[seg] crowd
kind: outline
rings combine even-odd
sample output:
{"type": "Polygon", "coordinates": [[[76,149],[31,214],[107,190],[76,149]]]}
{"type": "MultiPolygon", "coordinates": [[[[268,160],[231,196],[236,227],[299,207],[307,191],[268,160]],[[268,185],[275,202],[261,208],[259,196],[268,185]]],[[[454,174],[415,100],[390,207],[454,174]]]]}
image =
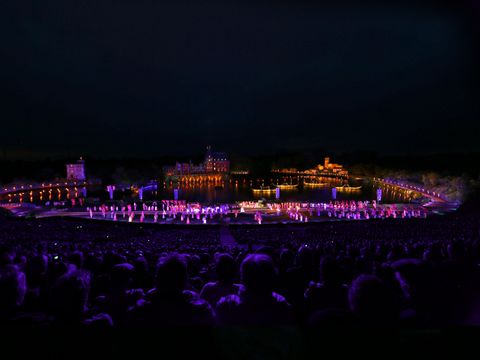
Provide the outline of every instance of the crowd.
{"type": "Polygon", "coordinates": [[[229,214],[233,214],[237,218],[239,210],[228,204],[222,204],[215,206],[207,206],[203,207],[197,203],[189,204],[184,203],[172,205],[162,204],[161,208],[155,201],[151,206],[144,203],[135,203],[121,206],[115,205],[108,206],[104,204],[97,206],[90,206],[85,208],[90,218],[95,218],[106,219],[115,221],[124,219],[129,222],[146,222],[146,217],[152,217],[151,222],[157,223],[161,216],[161,222],[176,221],[187,224],[196,222],[206,224],[214,219],[217,221],[222,219],[229,214]]]}
{"type": "Polygon", "coordinates": [[[432,217],[428,219],[406,219],[258,227],[232,226],[230,230],[238,245],[229,247],[222,243],[222,227],[206,227],[199,230],[179,227],[159,228],[155,226],[54,219],[40,221],[0,218],[0,324],[2,328],[57,329],[70,328],[108,331],[157,329],[177,327],[271,327],[331,329],[394,328],[439,328],[455,325],[478,325],[480,321],[480,229],[477,215],[452,214],[447,217],[432,217]]]}
{"type": "Polygon", "coordinates": [[[375,200],[371,201],[357,201],[335,200],[327,203],[285,202],[261,204],[257,202],[245,201],[238,204],[219,204],[215,206],[203,206],[197,203],[192,204],[184,203],[177,205],[163,205],[159,207],[156,203],[149,205],[145,203],[121,205],[108,205],[90,206],[85,208],[90,218],[118,221],[139,222],[190,224],[216,224],[224,222],[235,222],[239,214],[243,214],[247,210],[255,210],[253,217],[242,216],[242,222],[261,224],[264,218],[269,218],[270,222],[285,222],[285,214],[293,222],[307,222],[313,219],[317,221],[326,220],[353,220],[422,218],[426,218],[428,212],[425,208],[411,204],[380,204],[375,200]]]}

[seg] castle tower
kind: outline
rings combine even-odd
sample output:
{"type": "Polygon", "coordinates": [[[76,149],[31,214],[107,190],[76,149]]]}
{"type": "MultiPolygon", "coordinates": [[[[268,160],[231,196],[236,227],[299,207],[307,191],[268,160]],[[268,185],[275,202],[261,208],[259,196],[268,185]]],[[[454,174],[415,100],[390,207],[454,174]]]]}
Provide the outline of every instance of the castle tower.
{"type": "Polygon", "coordinates": [[[81,157],[76,163],[72,164],[66,164],[67,179],[70,180],[86,181],[85,168],[85,161],[81,157]]]}

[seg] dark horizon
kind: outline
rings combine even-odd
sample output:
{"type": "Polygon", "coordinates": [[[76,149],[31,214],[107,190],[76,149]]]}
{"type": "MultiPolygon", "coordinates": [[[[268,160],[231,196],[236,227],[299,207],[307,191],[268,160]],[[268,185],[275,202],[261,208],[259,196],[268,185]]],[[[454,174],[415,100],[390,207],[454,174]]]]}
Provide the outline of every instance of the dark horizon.
{"type": "MultiPolygon", "coordinates": [[[[351,170],[367,172],[373,174],[378,171],[406,171],[412,174],[432,171],[447,176],[461,176],[465,175],[476,180],[480,174],[480,152],[472,153],[441,153],[432,155],[392,156],[384,155],[373,152],[362,152],[336,153],[320,150],[316,152],[290,152],[262,155],[229,154],[232,170],[243,170],[248,169],[252,174],[263,176],[270,173],[271,167],[282,168],[295,167],[302,170],[311,168],[318,164],[322,164],[325,156],[329,156],[332,162],[339,163],[351,170]]],[[[146,179],[153,179],[162,176],[162,166],[173,165],[177,161],[199,163],[204,160],[204,153],[199,152],[185,156],[169,156],[146,158],[123,158],[119,157],[113,158],[89,157],[84,158],[88,175],[94,178],[111,179],[113,174],[119,170],[126,171],[136,177],[146,179]]],[[[65,174],[65,164],[74,162],[79,157],[72,156],[65,157],[38,159],[5,159],[0,157],[0,166],[2,170],[0,177],[0,184],[6,184],[20,180],[27,180],[45,181],[57,178],[62,178],[65,174]]]]}
{"type": "Polygon", "coordinates": [[[472,1],[429,1],[335,5],[327,2],[231,2],[227,4],[212,0],[199,4],[183,0],[170,3],[134,2],[123,0],[112,4],[93,2],[74,4],[57,1],[41,4],[32,1],[29,12],[24,2],[5,4],[0,21],[2,35],[0,87],[2,130],[0,134],[0,155],[16,154],[17,158],[37,158],[57,156],[154,157],[165,155],[188,156],[202,151],[207,144],[230,153],[265,154],[321,147],[337,153],[360,149],[385,154],[423,154],[445,152],[480,152],[476,120],[480,119],[479,54],[479,9],[472,1]]]}
{"type": "MultiPolygon", "coordinates": [[[[427,151],[423,152],[415,151],[393,151],[389,152],[379,150],[362,148],[343,150],[333,148],[317,147],[293,148],[294,149],[278,148],[262,151],[257,151],[227,150],[229,147],[215,147],[213,143],[212,150],[226,152],[229,156],[254,158],[296,155],[309,154],[324,154],[324,156],[338,157],[365,158],[423,158],[449,156],[470,157],[480,157],[480,149],[476,150],[464,149],[453,150],[447,149],[435,151],[427,151]]],[[[150,154],[146,153],[117,154],[113,153],[78,151],[49,152],[35,151],[31,151],[24,149],[12,149],[0,148],[0,161],[51,161],[66,160],[73,161],[79,158],[101,160],[134,160],[179,159],[179,161],[186,161],[189,159],[200,159],[204,157],[206,146],[199,148],[191,149],[187,152],[176,152],[173,150],[170,152],[150,154]]]]}

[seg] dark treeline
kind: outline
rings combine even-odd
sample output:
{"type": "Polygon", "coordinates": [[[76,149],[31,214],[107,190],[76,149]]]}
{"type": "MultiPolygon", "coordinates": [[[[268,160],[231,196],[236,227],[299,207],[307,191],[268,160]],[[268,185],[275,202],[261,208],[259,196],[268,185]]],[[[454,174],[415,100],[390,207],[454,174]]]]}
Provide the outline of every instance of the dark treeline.
{"type": "MultiPolygon", "coordinates": [[[[256,155],[230,154],[232,170],[250,170],[250,174],[260,176],[268,174],[272,168],[295,168],[302,170],[310,168],[323,163],[325,156],[329,156],[331,162],[342,164],[356,174],[373,176],[381,174],[385,170],[402,170],[414,172],[436,172],[443,175],[466,176],[477,178],[480,173],[480,153],[452,153],[421,155],[406,155],[384,156],[374,152],[366,152],[334,153],[319,149],[297,152],[281,152],[265,155],[256,155]]],[[[162,168],[166,165],[173,165],[176,161],[185,162],[191,161],[196,164],[203,162],[203,155],[199,153],[191,156],[176,157],[170,156],[151,158],[112,158],[86,157],[86,164],[87,176],[101,179],[107,182],[113,182],[145,181],[153,179],[161,179],[163,175],[162,168]]],[[[77,160],[72,157],[58,157],[41,159],[0,159],[0,183],[4,184],[22,180],[32,181],[45,181],[65,177],[65,164],[77,160]]]]}
{"type": "MultiPolygon", "coordinates": [[[[146,180],[158,178],[162,175],[162,166],[176,160],[166,158],[156,159],[136,159],[132,158],[118,159],[110,159],[86,158],[86,167],[87,177],[92,178],[98,178],[108,183],[116,179],[129,178],[133,181],[146,180]]],[[[60,159],[28,160],[0,161],[0,165],[2,169],[0,176],[0,183],[7,183],[24,180],[31,181],[45,181],[60,178],[65,178],[66,174],[66,164],[75,162],[75,158],[58,158],[60,159]]]]}

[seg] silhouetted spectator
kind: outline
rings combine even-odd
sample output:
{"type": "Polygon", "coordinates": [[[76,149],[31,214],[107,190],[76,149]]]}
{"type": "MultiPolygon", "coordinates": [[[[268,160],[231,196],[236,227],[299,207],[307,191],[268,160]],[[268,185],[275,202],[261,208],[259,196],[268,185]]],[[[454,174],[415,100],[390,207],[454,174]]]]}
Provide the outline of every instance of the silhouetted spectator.
{"type": "Polygon", "coordinates": [[[112,269],[110,279],[110,287],[108,292],[104,295],[97,298],[96,300],[102,312],[108,313],[112,318],[117,327],[123,327],[125,324],[128,309],[132,306],[139,300],[143,298],[144,294],[142,289],[131,289],[134,268],[131,264],[125,263],[115,265],[112,269]]]}
{"type": "Polygon", "coordinates": [[[160,259],[157,269],[155,287],[152,291],[148,293],[147,300],[141,300],[137,304],[131,311],[129,318],[131,326],[138,327],[155,328],[169,326],[199,326],[212,325],[214,321],[214,314],[208,302],[201,300],[195,292],[185,290],[187,281],[187,269],[185,260],[180,255],[171,255],[160,259]]]}
{"type": "Polygon", "coordinates": [[[381,280],[374,276],[370,275],[361,275],[353,281],[348,294],[350,307],[353,314],[360,324],[371,326],[396,326],[398,315],[394,300],[390,290],[381,280]]]}
{"type": "Polygon", "coordinates": [[[132,283],[133,288],[137,288],[145,290],[150,289],[153,285],[153,278],[150,273],[148,263],[144,256],[139,256],[134,260],[133,264],[134,268],[133,279],[133,285],[132,283]]]}
{"type": "Polygon", "coordinates": [[[266,255],[260,254],[248,255],[241,265],[241,278],[243,286],[238,295],[230,295],[223,298],[217,303],[217,314],[220,324],[227,325],[268,326],[287,325],[292,323],[292,315],[290,306],[283,296],[278,294],[273,291],[276,275],[276,270],[271,258],[266,255]]]}
{"type": "Polygon", "coordinates": [[[88,272],[75,269],[72,264],[68,272],[56,280],[52,287],[50,297],[50,310],[53,317],[55,326],[71,326],[75,327],[84,326],[92,326],[98,328],[107,328],[113,325],[111,318],[106,314],[96,314],[92,316],[88,312],[87,304],[90,287],[90,276],[88,272]]]}
{"type": "Polygon", "coordinates": [[[309,286],[305,293],[306,304],[308,312],[325,309],[336,308],[346,310],[348,309],[348,286],[342,282],[341,270],[337,261],[333,257],[326,256],[321,259],[320,266],[320,282],[316,283],[312,282],[309,286]]]}
{"type": "Polygon", "coordinates": [[[218,301],[223,297],[232,294],[237,294],[240,288],[240,285],[233,283],[237,272],[235,260],[229,254],[222,254],[217,257],[215,268],[218,281],[205,284],[200,294],[201,298],[209,302],[212,307],[215,307],[218,301]]]}
{"type": "Polygon", "coordinates": [[[46,307],[48,295],[48,277],[47,273],[48,269],[48,258],[44,255],[36,255],[29,260],[26,265],[26,272],[28,289],[25,301],[25,305],[28,310],[36,311],[45,309],[46,307]]]}
{"type": "Polygon", "coordinates": [[[314,258],[313,249],[307,245],[303,245],[298,250],[296,259],[297,263],[293,268],[288,269],[285,280],[286,280],[286,287],[288,291],[285,295],[288,300],[295,306],[299,306],[303,305],[304,295],[305,290],[311,281],[315,280],[317,278],[316,273],[316,269],[314,269],[314,258]]]}
{"type": "Polygon", "coordinates": [[[5,265],[0,270],[0,323],[4,323],[13,322],[15,318],[19,313],[25,297],[26,291],[27,290],[25,277],[24,273],[19,270],[17,266],[13,265],[5,265]]]}

